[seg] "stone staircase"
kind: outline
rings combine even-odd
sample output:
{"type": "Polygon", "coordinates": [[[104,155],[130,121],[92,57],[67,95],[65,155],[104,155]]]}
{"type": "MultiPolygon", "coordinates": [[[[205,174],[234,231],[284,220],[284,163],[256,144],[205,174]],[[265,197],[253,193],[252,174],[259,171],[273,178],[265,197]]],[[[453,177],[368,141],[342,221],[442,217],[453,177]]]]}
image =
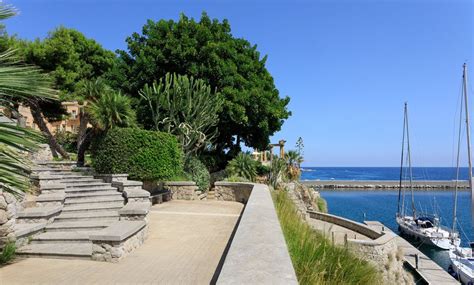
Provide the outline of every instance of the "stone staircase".
{"type": "MultiPolygon", "coordinates": [[[[123,193],[119,192],[117,186],[113,186],[114,182],[108,183],[91,175],[87,175],[68,169],[48,165],[33,169],[40,181],[39,186],[42,194],[38,196],[36,210],[41,210],[53,212],[59,209],[53,218],[43,216],[41,222],[45,223],[44,231],[29,237],[27,244],[16,251],[18,255],[30,257],[65,258],[74,258],[91,259],[93,254],[93,243],[90,237],[98,234],[111,225],[121,220],[119,212],[124,206],[126,201],[123,193]]],[[[24,210],[31,213],[22,215],[27,217],[23,223],[21,212],[18,221],[19,225],[28,223],[37,224],[39,218],[31,214],[36,208],[24,210]]],[[[136,192],[141,190],[132,189],[136,192]]]]}

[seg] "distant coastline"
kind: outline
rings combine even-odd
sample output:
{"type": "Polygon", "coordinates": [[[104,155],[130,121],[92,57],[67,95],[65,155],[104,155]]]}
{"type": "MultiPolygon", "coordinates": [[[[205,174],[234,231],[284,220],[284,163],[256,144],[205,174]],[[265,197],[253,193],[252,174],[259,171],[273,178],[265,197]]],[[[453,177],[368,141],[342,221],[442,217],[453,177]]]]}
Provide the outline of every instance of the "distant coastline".
{"type": "MultiPolygon", "coordinates": [[[[395,180],[300,180],[301,183],[309,187],[319,190],[349,190],[347,189],[356,190],[395,190],[399,188],[400,182],[395,180]]],[[[435,180],[431,180],[429,181],[413,181],[413,189],[418,191],[439,190],[452,190],[455,186],[455,181],[435,180]]],[[[464,180],[457,183],[460,190],[468,190],[468,181],[464,180]]],[[[402,184],[404,188],[409,188],[408,182],[404,180],[402,184]]]]}

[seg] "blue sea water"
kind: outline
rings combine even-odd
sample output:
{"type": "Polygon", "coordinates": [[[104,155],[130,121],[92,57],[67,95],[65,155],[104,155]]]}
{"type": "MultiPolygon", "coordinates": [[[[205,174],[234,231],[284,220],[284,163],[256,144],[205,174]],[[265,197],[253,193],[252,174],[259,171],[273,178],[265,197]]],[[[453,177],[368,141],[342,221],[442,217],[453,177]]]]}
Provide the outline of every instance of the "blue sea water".
{"type": "MultiPolygon", "coordinates": [[[[301,180],[355,180],[399,180],[400,176],[400,167],[303,167],[302,170],[301,180]]],[[[413,180],[444,180],[448,181],[455,180],[456,168],[452,167],[413,167],[413,180]]],[[[466,167],[460,169],[460,175],[459,179],[463,180],[467,180],[468,172],[468,168],[466,167]]]]}
{"type": "MultiPolygon", "coordinates": [[[[328,208],[330,213],[361,222],[364,220],[376,220],[381,222],[397,233],[397,229],[395,218],[397,207],[398,191],[370,191],[348,190],[346,191],[321,191],[321,196],[328,202],[328,208]]],[[[415,203],[418,212],[438,213],[441,218],[441,224],[451,227],[452,223],[453,200],[453,191],[421,191],[415,193],[415,203]]],[[[470,201],[470,193],[466,191],[459,192],[458,207],[458,221],[463,245],[468,246],[469,239],[474,241],[473,229],[471,224],[470,201]]],[[[449,259],[446,251],[437,250],[423,245],[417,244],[421,250],[444,268],[447,269],[449,263],[449,259]]]]}

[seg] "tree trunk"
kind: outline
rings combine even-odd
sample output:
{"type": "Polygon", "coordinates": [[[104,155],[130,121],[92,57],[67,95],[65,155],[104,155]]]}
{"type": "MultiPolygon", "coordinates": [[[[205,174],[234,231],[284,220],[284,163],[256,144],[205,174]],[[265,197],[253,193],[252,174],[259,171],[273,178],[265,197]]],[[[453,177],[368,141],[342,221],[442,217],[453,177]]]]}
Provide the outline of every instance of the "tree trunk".
{"type": "Polygon", "coordinates": [[[81,166],[80,167],[84,166],[85,158],[85,152],[88,146],[89,145],[84,145],[86,142],[87,136],[89,136],[87,130],[87,126],[89,119],[87,114],[84,110],[84,108],[82,108],[80,112],[80,122],[77,139],[77,166],[81,166]]]}
{"type": "Polygon", "coordinates": [[[80,145],[78,145],[77,160],[77,166],[80,167],[84,166],[85,164],[85,153],[86,151],[89,147],[91,143],[92,139],[92,131],[93,130],[89,129],[84,133],[82,141],[80,145]]]}
{"type": "Polygon", "coordinates": [[[63,149],[61,145],[59,145],[54,137],[51,133],[46,124],[42,115],[41,108],[36,99],[32,99],[28,101],[29,107],[35,123],[46,137],[48,139],[48,143],[51,149],[53,157],[58,157],[58,152],[64,159],[69,159],[68,153],[63,149]]]}

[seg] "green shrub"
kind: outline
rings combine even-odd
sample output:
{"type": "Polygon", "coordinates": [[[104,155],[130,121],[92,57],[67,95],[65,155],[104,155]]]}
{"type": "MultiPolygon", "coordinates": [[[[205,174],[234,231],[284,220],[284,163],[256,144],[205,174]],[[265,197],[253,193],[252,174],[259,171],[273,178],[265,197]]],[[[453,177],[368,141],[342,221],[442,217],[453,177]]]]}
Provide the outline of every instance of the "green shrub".
{"type": "Polygon", "coordinates": [[[73,152],[73,153],[77,152],[77,134],[71,132],[65,131],[59,131],[54,134],[56,140],[59,144],[63,146],[64,149],[68,152],[73,152]]]}
{"type": "Polygon", "coordinates": [[[262,176],[266,176],[270,174],[270,167],[262,164],[261,162],[258,162],[256,168],[257,175],[262,176]]]}
{"type": "Polygon", "coordinates": [[[166,133],[128,128],[114,128],[98,139],[94,143],[92,153],[92,165],[98,173],[128,173],[130,178],[145,181],[163,181],[183,174],[183,155],[182,150],[176,138],[172,135],[166,133]]]}
{"type": "Polygon", "coordinates": [[[190,157],[186,159],[185,166],[185,172],[189,174],[191,177],[192,181],[196,182],[197,186],[198,186],[200,191],[206,191],[209,189],[210,185],[210,174],[206,166],[197,158],[193,156],[190,156],[190,157]]]}
{"type": "Polygon", "coordinates": [[[15,256],[16,251],[16,247],[14,242],[10,242],[6,244],[5,245],[1,253],[0,254],[0,265],[6,264],[7,263],[11,261],[15,256]]]}
{"type": "Polygon", "coordinates": [[[316,201],[318,208],[319,211],[325,213],[329,212],[328,211],[327,207],[327,203],[326,200],[320,197],[318,197],[316,201]]]}
{"type": "Polygon", "coordinates": [[[239,153],[236,157],[229,162],[226,171],[229,177],[235,176],[240,177],[247,179],[254,182],[257,174],[257,163],[249,154],[243,153],[239,153]]]}
{"type": "Polygon", "coordinates": [[[381,284],[381,277],[376,268],[367,262],[357,257],[346,248],[332,245],[330,241],[301,219],[295,206],[285,191],[280,190],[272,192],[277,213],[299,283],[303,285],[308,284],[381,284]]]}

